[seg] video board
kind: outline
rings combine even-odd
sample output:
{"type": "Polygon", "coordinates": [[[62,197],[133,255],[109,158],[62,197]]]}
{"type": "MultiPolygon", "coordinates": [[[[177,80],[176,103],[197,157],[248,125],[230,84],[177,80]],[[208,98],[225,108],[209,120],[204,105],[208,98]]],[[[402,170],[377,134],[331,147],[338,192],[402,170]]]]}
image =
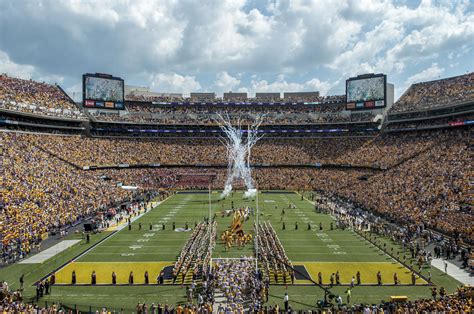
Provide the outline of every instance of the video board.
{"type": "Polygon", "coordinates": [[[382,74],[375,75],[363,75],[353,78],[349,78],[346,82],[346,109],[350,110],[371,109],[381,108],[386,106],[386,75],[382,74]]]}
{"type": "Polygon", "coordinates": [[[92,108],[109,109],[121,110],[124,109],[124,80],[118,77],[114,77],[111,75],[98,73],[94,74],[87,73],[83,75],[83,103],[84,107],[92,108]]]}

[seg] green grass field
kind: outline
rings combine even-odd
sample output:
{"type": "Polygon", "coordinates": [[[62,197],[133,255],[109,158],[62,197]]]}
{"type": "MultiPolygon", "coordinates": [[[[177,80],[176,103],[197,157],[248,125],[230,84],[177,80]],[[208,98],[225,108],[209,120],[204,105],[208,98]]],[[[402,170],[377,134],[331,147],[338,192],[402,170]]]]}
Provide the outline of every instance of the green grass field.
{"type": "MultiPolygon", "coordinates": [[[[173,264],[190,233],[171,231],[173,221],[178,229],[188,224],[191,228],[209,214],[208,194],[176,194],[132,223],[132,230],[122,229],[72,262],[71,260],[111,233],[107,232],[92,236],[91,243],[87,244],[83,241],[43,263],[30,265],[16,264],[0,270],[0,279],[6,280],[14,288],[19,286],[18,279],[22,273],[26,274],[26,298],[33,298],[35,291],[31,284],[64,264],[63,268],[56,273],[57,283],[70,284],[72,270],[76,271],[78,283],[89,284],[92,270],[97,272],[97,286],[54,285],[51,294],[44,297],[41,302],[58,302],[85,310],[99,308],[103,306],[113,309],[125,308],[130,313],[138,302],[175,304],[185,302],[185,290],[178,285],[151,286],[138,285],[100,286],[110,283],[112,270],[117,273],[118,282],[127,282],[129,272],[133,270],[136,284],[142,283],[145,269],[149,272],[150,282],[154,283],[157,275],[164,266],[173,264]],[[165,231],[161,229],[162,223],[166,226],[165,231]],[[143,228],[137,228],[140,222],[143,228]]],[[[422,279],[418,279],[417,286],[393,286],[393,275],[396,271],[400,281],[407,284],[411,282],[410,273],[403,266],[350,230],[330,229],[332,218],[327,215],[316,213],[312,204],[297,194],[279,193],[259,193],[260,221],[267,221],[272,224],[293,265],[303,266],[315,281],[319,270],[323,275],[323,282],[328,283],[331,272],[340,271],[342,284],[349,283],[352,276],[360,270],[363,284],[376,284],[376,271],[381,271],[385,286],[355,286],[352,295],[352,303],[375,303],[388,299],[393,295],[405,295],[412,299],[430,296],[429,286],[422,279]],[[296,208],[288,209],[290,201],[296,208]],[[284,207],[285,214],[282,220],[281,212],[284,207]],[[299,230],[294,230],[297,221],[299,230]],[[311,231],[306,227],[311,223],[311,231]],[[319,231],[319,223],[324,227],[319,231]],[[282,230],[283,222],[287,227],[282,230]]],[[[305,285],[285,286],[271,285],[269,304],[282,303],[284,293],[288,291],[293,309],[304,309],[314,306],[316,299],[323,299],[323,291],[317,286],[305,285]]],[[[212,194],[212,214],[234,207],[250,206],[256,208],[256,200],[244,200],[241,193],[237,192],[231,197],[221,201],[217,192],[212,194]]],[[[236,257],[253,255],[253,246],[249,244],[243,249],[233,248],[228,252],[219,240],[212,257],[236,257]]],[[[452,292],[460,284],[432,267],[432,281],[452,292]]],[[[232,217],[222,217],[217,213],[218,235],[230,225],[232,217]]],[[[243,225],[247,233],[253,231],[254,216],[243,225]]],[[[387,248],[394,247],[394,251],[401,250],[398,246],[387,239],[387,248]]],[[[347,287],[332,287],[335,294],[343,293],[347,287]]],[[[73,235],[69,238],[78,238],[73,235]]]]}

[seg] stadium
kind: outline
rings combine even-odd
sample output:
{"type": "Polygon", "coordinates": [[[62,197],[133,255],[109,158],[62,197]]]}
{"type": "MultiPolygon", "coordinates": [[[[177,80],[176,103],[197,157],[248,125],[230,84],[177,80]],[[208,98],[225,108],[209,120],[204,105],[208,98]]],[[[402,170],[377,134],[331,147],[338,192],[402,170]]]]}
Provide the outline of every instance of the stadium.
{"type": "MultiPolygon", "coordinates": [[[[361,61],[356,73],[342,72],[338,92],[304,88],[248,90],[241,89],[212,91],[202,88],[180,92],[179,82],[167,90],[139,86],[135,74],[102,65],[107,71],[89,69],[70,75],[78,84],[73,96],[67,84],[48,82],[33,74],[27,77],[18,72],[20,65],[0,64],[0,129],[2,157],[0,235],[2,257],[0,261],[1,313],[374,313],[472,313],[474,289],[474,226],[472,188],[472,126],[474,122],[474,78],[472,52],[469,48],[467,70],[401,85],[396,70],[366,71],[361,61]]],[[[3,52],[10,39],[0,39],[0,62],[3,52]]]]}

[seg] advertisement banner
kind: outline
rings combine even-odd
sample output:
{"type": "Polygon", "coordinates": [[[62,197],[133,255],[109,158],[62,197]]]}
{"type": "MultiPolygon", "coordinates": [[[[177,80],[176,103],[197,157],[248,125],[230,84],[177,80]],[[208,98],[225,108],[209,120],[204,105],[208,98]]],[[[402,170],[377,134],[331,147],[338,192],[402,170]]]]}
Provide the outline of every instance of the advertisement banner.
{"type": "Polygon", "coordinates": [[[105,107],[108,108],[114,108],[114,103],[112,102],[105,102],[105,107]]]}
{"type": "Polygon", "coordinates": [[[371,108],[375,107],[375,102],[373,101],[369,101],[365,102],[365,107],[367,108],[371,108]]]}
{"type": "Polygon", "coordinates": [[[104,102],[100,101],[96,101],[96,107],[104,107],[104,102]]]}
{"type": "Polygon", "coordinates": [[[86,100],[84,104],[86,107],[93,107],[95,106],[95,102],[92,100],[86,100]]]}
{"type": "Polygon", "coordinates": [[[384,100],[378,100],[376,101],[375,102],[375,107],[382,107],[386,104],[384,104],[384,100]]]}

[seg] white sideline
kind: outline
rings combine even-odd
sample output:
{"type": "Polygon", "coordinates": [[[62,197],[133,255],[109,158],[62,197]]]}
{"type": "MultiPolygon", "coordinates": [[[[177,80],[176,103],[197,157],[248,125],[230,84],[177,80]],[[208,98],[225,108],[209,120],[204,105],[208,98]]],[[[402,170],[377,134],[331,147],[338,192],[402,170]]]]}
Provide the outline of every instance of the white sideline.
{"type": "Polygon", "coordinates": [[[64,240],[59,243],[39,253],[24,260],[19,262],[19,264],[33,264],[42,263],[52,257],[67,249],[77,243],[81,241],[82,240],[64,240]]]}
{"type": "Polygon", "coordinates": [[[469,285],[473,286],[474,284],[474,277],[470,276],[468,272],[460,268],[456,265],[450,262],[443,259],[436,259],[436,258],[431,261],[431,265],[438,269],[444,273],[444,262],[446,262],[448,266],[447,269],[447,274],[465,285],[469,285]]]}

